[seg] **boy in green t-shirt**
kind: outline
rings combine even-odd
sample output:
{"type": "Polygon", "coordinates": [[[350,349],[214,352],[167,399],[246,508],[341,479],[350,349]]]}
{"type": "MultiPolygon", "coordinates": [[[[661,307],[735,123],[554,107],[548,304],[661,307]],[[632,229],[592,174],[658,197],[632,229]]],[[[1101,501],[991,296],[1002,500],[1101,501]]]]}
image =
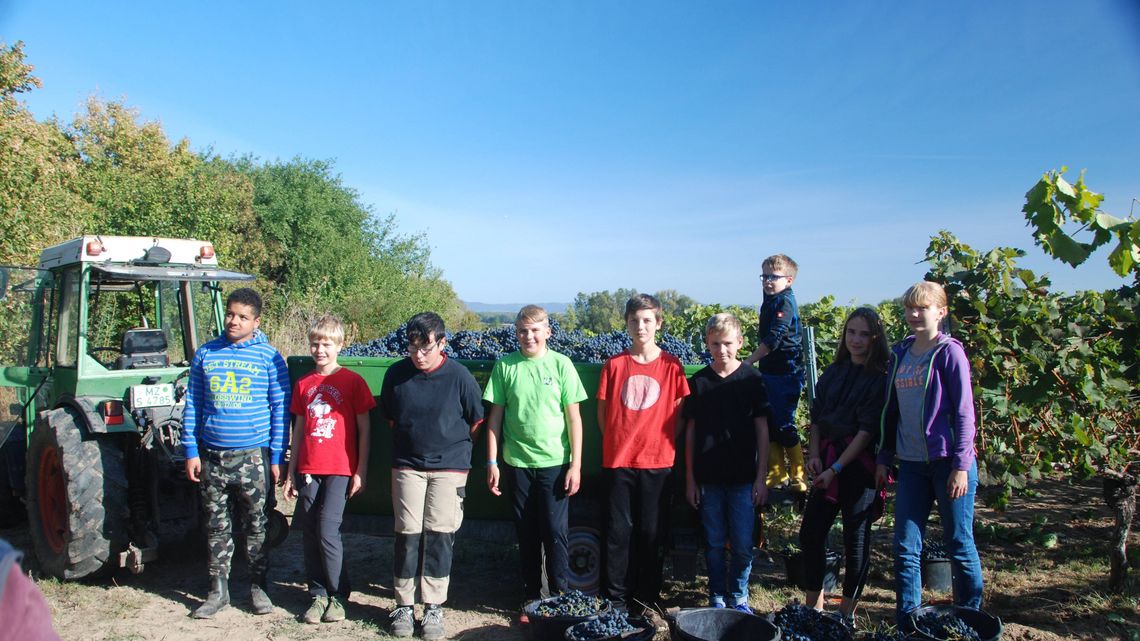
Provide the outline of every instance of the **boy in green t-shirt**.
{"type": "Polygon", "coordinates": [[[487,420],[488,430],[487,483],[492,494],[500,495],[500,470],[497,459],[500,436],[503,442],[503,481],[508,484],[515,517],[526,600],[540,599],[543,550],[545,546],[548,584],[551,594],[567,591],[569,570],[567,550],[569,497],[577,492],[580,485],[582,426],[578,404],[588,397],[570,358],[546,348],[551,331],[546,311],[537,305],[527,305],[519,311],[515,323],[520,350],[506,355],[495,363],[483,397],[492,404],[487,420]]]}

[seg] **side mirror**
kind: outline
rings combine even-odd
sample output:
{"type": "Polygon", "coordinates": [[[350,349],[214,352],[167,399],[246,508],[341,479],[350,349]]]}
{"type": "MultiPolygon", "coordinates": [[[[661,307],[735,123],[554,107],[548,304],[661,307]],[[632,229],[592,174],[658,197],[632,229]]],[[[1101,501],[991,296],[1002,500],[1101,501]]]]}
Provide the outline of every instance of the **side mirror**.
{"type": "Polygon", "coordinates": [[[9,284],[9,271],[7,267],[0,267],[0,300],[4,300],[6,298],[9,284]]]}

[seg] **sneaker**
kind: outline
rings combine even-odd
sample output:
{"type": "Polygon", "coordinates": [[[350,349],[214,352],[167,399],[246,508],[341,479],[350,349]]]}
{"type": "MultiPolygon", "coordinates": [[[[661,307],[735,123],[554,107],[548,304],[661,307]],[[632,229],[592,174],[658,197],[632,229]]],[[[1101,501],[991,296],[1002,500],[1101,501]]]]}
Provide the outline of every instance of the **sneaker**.
{"type": "Polygon", "coordinates": [[[329,598],[326,596],[316,596],[312,598],[312,603],[302,616],[302,621],[309,624],[318,624],[324,615],[329,603],[329,598]]]}
{"type": "Polygon", "coordinates": [[[321,622],[330,622],[328,623],[343,621],[345,618],[345,612],[344,607],[339,597],[335,596],[329,596],[327,608],[321,618],[321,622]]]}
{"type": "Polygon", "coordinates": [[[748,604],[744,603],[738,603],[733,606],[733,609],[739,611],[744,612],[748,614],[753,614],[753,611],[748,604]]]}
{"type": "Polygon", "coordinates": [[[432,641],[443,639],[445,635],[443,620],[443,608],[438,605],[428,605],[425,610],[424,616],[421,622],[421,636],[426,641],[432,641]]]}
{"type": "Polygon", "coordinates": [[[409,637],[413,636],[415,623],[413,610],[411,606],[402,606],[397,608],[390,613],[389,633],[393,636],[398,637],[409,637]]]}
{"type": "Polygon", "coordinates": [[[727,608],[724,602],[720,600],[711,600],[709,607],[719,609],[727,608]]]}

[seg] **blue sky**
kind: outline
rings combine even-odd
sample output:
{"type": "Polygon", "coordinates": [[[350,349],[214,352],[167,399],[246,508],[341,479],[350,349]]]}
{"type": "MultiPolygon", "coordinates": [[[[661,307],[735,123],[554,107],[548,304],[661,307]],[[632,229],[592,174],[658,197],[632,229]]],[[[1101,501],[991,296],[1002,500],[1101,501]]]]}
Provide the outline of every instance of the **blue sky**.
{"type": "Polygon", "coordinates": [[[979,250],[1006,244],[1031,251],[1023,265],[1049,273],[1058,289],[1115,287],[1123,282],[1106,268],[1103,252],[1077,271],[1048,259],[1035,249],[1020,212],[1025,193],[1043,172],[1066,164],[1107,196],[1103,209],[1124,217],[1140,194],[1140,5],[1134,1],[884,2],[246,2],[145,3],[0,0],[0,39],[25,42],[25,54],[45,86],[25,97],[37,116],[70,119],[90,95],[123,100],[176,138],[223,155],[326,159],[378,214],[396,213],[403,232],[426,234],[435,262],[465,300],[488,302],[570,301],[577,292],[630,287],[650,291],[672,287],[703,302],[754,303],[760,298],[759,265],[764,256],[783,251],[801,263],[795,289],[802,302],[832,293],[841,301],[873,302],[897,295],[925,272],[919,262],[930,235],[945,227],[979,250]]]}

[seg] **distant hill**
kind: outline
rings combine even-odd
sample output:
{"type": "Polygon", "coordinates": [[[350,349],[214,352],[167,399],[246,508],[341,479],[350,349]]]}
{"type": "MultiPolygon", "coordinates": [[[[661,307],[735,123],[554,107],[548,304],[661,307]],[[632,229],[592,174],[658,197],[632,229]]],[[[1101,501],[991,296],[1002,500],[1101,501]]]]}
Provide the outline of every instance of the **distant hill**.
{"type": "MultiPolygon", "coordinates": [[[[506,312],[515,313],[521,308],[528,303],[486,303],[470,301],[462,301],[469,309],[477,314],[486,313],[506,312]]],[[[548,303],[536,303],[551,313],[564,313],[570,305],[569,303],[548,303]]]]}

